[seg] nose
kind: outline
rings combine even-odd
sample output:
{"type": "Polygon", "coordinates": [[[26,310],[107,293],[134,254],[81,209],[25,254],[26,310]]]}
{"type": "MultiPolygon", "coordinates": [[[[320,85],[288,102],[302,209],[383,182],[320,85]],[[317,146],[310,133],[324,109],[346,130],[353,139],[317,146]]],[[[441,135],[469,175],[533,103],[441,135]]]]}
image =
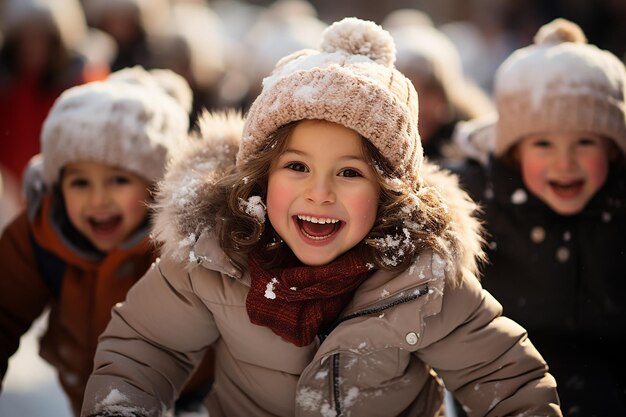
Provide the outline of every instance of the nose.
{"type": "Polygon", "coordinates": [[[575,151],[572,149],[567,148],[559,151],[556,156],[556,165],[559,171],[570,171],[575,168],[576,164],[576,160],[575,151]]]}
{"type": "Polygon", "coordinates": [[[92,190],[90,194],[90,203],[92,207],[104,207],[108,204],[110,200],[110,196],[105,187],[95,186],[92,190]]]}
{"type": "Polygon", "coordinates": [[[335,193],[332,180],[325,176],[313,176],[306,186],[304,194],[306,200],[316,204],[331,204],[335,202],[335,193]]]}

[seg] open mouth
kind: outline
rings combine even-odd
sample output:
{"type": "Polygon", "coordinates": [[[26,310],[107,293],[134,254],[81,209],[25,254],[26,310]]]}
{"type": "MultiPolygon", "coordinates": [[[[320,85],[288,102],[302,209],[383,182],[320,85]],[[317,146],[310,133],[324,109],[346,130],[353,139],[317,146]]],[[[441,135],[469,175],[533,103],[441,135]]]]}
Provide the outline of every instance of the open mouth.
{"type": "Polygon", "coordinates": [[[121,225],[122,221],[122,215],[114,215],[107,217],[103,218],[99,218],[91,217],[88,220],[89,224],[94,232],[94,233],[99,234],[108,234],[114,232],[121,225]]]}
{"type": "Polygon", "coordinates": [[[584,185],[584,180],[577,180],[575,181],[564,182],[554,181],[549,181],[549,184],[554,193],[558,196],[562,198],[572,198],[577,196],[581,191],[584,185]]]}
{"type": "Polygon", "coordinates": [[[328,218],[317,217],[301,215],[297,215],[295,219],[302,234],[309,239],[318,241],[322,241],[330,238],[339,230],[340,230],[344,222],[340,220],[328,218]]]}

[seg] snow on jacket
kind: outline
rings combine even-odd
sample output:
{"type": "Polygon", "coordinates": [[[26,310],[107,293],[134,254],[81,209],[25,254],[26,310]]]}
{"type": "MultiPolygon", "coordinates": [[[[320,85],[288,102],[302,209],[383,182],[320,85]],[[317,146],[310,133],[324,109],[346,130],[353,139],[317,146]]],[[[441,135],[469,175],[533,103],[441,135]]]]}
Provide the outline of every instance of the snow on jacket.
{"type": "Polygon", "coordinates": [[[404,272],[375,271],[358,289],[327,338],[299,348],[275,335],[269,328],[251,324],[244,306],[250,283],[249,273],[236,271],[203,221],[203,202],[212,184],[234,160],[242,121],[232,118],[214,118],[212,124],[203,128],[205,137],[180,154],[172,165],[160,190],[163,203],[156,217],[155,234],[164,240],[163,255],[129,293],[126,302],[114,307],[112,320],[100,340],[94,370],[86,390],[82,416],[162,416],[206,348],[213,345],[216,352],[215,384],[205,403],[211,416],[436,416],[442,413],[442,380],[464,405],[469,415],[480,416],[528,415],[560,415],[554,380],[547,372],[545,363],[528,339],[523,328],[501,315],[501,305],[482,288],[472,272],[481,249],[477,223],[470,215],[474,207],[457,187],[455,178],[428,164],[423,173],[428,184],[439,188],[454,215],[447,255],[422,252],[404,272]]]}
{"type": "Polygon", "coordinates": [[[147,223],[120,246],[103,255],[90,247],[71,227],[63,208],[60,192],[44,190],[41,175],[41,163],[31,164],[25,178],[27,182],[29,210],[21,214],[4,230],[0,240],[0,334],[0,381],[4,378],[10,358],[18,348],[21,337],[45,309],[49,308],[47,329],[40,342],[40,355],[57,370],[61,384],[70,401],[75,414],[79,415],[85,386],[91,371],[98,338],[110,319],[110,310],[115,303],[123,301],[127,292],[149,267],[156,257],[153,245],[149,240],[149,227],[147,223]]]}

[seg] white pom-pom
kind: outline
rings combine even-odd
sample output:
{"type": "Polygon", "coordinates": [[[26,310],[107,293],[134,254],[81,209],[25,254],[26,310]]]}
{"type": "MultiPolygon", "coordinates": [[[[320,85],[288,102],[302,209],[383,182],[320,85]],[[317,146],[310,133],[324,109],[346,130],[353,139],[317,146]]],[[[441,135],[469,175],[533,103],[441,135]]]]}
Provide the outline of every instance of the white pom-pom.
{"type": "Polygon", "coordinates": [[[585,35],[581,28],[575,23],[562,18],[557,18],[551,22],[542,26],[534,37],[534,44],[541,45],[556,44],[565,42],[580,43],[588,43],[585,35]]]}
{"type": "Polygon", "coordinates": [[[388,67],[392,67],[395,61],[395,57],[396,51],[393,39],[390,34],[375,23],[370,21],[366,21],[351,17],[342,20],[333,24],[325,30],[322,40],[321,50],[330,53],[340,51],[355,55],[363,55],[378,63],[388,67]]]}

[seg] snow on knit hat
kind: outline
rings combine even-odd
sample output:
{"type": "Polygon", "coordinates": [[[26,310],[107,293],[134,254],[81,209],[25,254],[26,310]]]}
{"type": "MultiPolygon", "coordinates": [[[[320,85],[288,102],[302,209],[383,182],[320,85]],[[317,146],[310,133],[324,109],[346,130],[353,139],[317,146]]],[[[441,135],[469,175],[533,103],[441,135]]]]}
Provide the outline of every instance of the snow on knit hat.
{"type": "Polygon", "coordinates": [[[140,67],[122,69],[110,75],[106,80],[88,83],[68,89],[56,100],[43,125],[41,139],[43,159],[43,178],[46,184],[50,185],[58,181],[62,168],[69,163],[79,161],[94,161],[128,170],[151,182],[159,180],[162,176],[173,146],[187,135],[189,126],[189,116],[184,103],[177,101],[190,95],[188,83],[180,81],[175,89],[171,77],[181,77],[165,70],[149,72],[140,67]]]}
{"type": "Polygon", "coordinates": [[[626,154],[626,72],[623,63],[611,53],[588,44],[584,34],[578,25],[564,19],[556,19],[540,28],[535,37],[533,45],[517,50],[500,65],[495,77],[495,99],[499,116],[494,153],[498,156],[502,155],[526,135],[550,131],[587,131],[613,139],[622,151],[626,154]]]}
{"type": "Polygon", "coordinates": [[[419,184],[419,172],[423,156],[417,127],[418,111],[418,96],[411,82],[394,67],[395,47],[391,35],[373,22],[352,18],[346,18],[331,25],[323,32],[320,51],[307,49],[290,54],[278,62],[272,74],[264,79],[262,91],[251,106],[245,122],[242,140],[237,157],[237,166],[245,164],[266,148],[273,132],[288,123],[305,119],[318,119],[336,123],[354,130],[372,143],[386,160],[393,171],[394,177],[413,187],[419,184]]]}

